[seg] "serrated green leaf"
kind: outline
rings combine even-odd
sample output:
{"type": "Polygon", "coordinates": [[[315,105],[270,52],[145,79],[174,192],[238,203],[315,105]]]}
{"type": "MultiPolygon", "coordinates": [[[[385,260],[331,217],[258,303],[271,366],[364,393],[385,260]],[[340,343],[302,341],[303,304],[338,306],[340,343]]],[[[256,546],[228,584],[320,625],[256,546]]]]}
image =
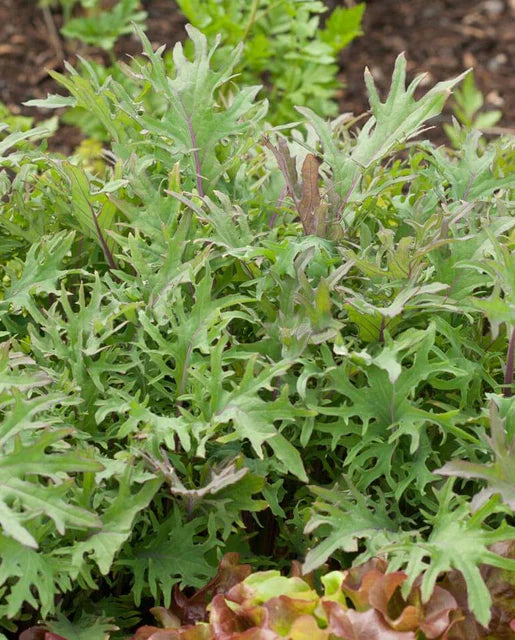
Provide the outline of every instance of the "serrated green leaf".
{"type": "Polygon", "coordinates": [[[453,87],[467,75],[463,74],[452,80],[438,83],[417,102],[413,95],[423,76],[417,77],[406,89],[406,61],[402,53],[396,60],[389,94],[385,102],[381,103],[369,70],[365,70],[365,80],[369,94],[372,116],[361,129],[357,137],[356,143],[349,154],[341,153],[335,141],[329,124],[307,107],[298,107],[298,111],[308,119],[315,129],[324,149],[324,159],[332,170],[337,193],[348,203],[354,199],[353,192],[357,191],[363,170],[387,155],[399,144],[417,135],[425,122],[439,114],[453,87]]]}
{"type": "Polygon", "coordinates": [[[41,554],[11,539],[0,536],[0,586],[10,583],[11,587],[6,599],[7,608],[6,612],[9,617],[16,616],[25,602],[41,611],[44,617],[55,608],[53,600],[57,590],[55,584],[58,571],[58,565],[55,560],[41,554]]]}
{"type": "Polygon", "coordinates": [[[305,528],[305,533],[315,532],[320,527],[325,528],[323,539],[307,553],[303,566],[303,572],[307,574],[324,564],[329,557],[337,550],[342,550],[346,552],[357,552],[359,540],[367,539],[370,545],[376,548],[387,539],[395,536],[396,527],[381,506],[370,501],[356,491],[344,492],[338,488],[332,489],[324,489],[317,487],[311,487],[313,493],[317,496],[310,519],[305,528]]]}
{"type": "Polygon", "coordinates": [[[100,526],[101,530],[90,536],[87,540],[75,544],[71,551],[71,560],[73,565],[77,570],[81,568],[84,560],[84,554],[88,554],[97,564],[101,573],[106,576],[112,565],[116,554],[126,540],[130,537],[134,520],[138,513],[147,507],[149,503],[162,483],[161,478],[149,481],[135,494],[131,494],[127,477],[121,480],[119,491],[112,503],[106,510],[102,516],[100,526]]]}
{"type": "Polygon", "coordinates": [[[128,557],[117,562],[118,566],[128,566],[134,575],[133,591],[135,603],[139,604],[143,594],[149,591],[156,600],[163,598],[165,607],[169,607],[172,589],[175,584],[190,585],[199,587],[216,572],[206,560],[205,554],[216,546],[216,540],[207,540],[201,543],[195,540],[197,530],[203,526],[197,518],[184,523],[177,505],[170,516],[155,528],[155,536],[133,546],[128,557]]]}
{"type": "Polygon", "coordinates": [[[496,542],[510,540],[515,540],[515,528],[504,523],[496,529],[486,527],[483,521],[498,509],[498,497],[493,497],[474,515],[470,517],[469,506],[462,500],[458,500],[451,490],[453,484],[450,480],[438,494],[439,502],[438,512],[433,519],[433,530],[426,541],[416,540],[412,542],[387,545],[383,550],[393,555],[395,560],[392,570],[407,563],[408,579],[403,587],[404,595],[408,592],[417,576],[423,573],[421,594],[424,602],[428,602],[439,575],[454,568],[461,572],[467,585],[468,605],[483,626],[488,626],[491,616],[491,597],[479,570],[479,565],[483,563],[515,572],[515,560],[502,557],[489,550],[489,546],[496,542]]]}
{"type": "Polygon", "coordinates": [[[11,306],[13,310],[17,311],[24,307],[29,306],[32,295],[44,293],[57,293],[57,281],[65,272],[62,268],[62,264],[66,255],[70,250],[74,237],[73,233],[62,232],[46,238],[31,247],[27,254],[21,275],[6,292],[3,299],[0,303],[0,312],[4,311],[11,306]]]}
{"type": "MultiPolygon", "coordinates": [[[[222,139],[241,134],[249,130],[251,123],[245,118],[254,108],[254,100],[259,90],[259,86],[244,88],[235,95],[231,103],[224,109],[216,109],[216,93],[231,77],[232,72],[241,54],[241,44],[228,55],[220,69],[215,71],[210,68],[213,55],[220,40],[209,50],[206,37],[191,25],[187,25],[186,29],[195,49],[195,58],[191,61],[185,56],[181,42],[176,44],[172,52],[175,65],[175,76],[168,79],[160,51],[155,53],[142,30],[138,28],[138,34],[142,40],[145,54],[151,62],[149,67],[139,66],[141,75],[161,92],[167,103],[167,108],[162,118],[137,113],[133,106],[127,105],[131,115],[146,129],[173,142],[176,150],[190,158],[192,173],[195,177],[198,194],[203,195],[212,189],[221,174],[221,165],[217,155],[217,147],[222,139]]],[[[260,114],[254,114],[253,121],[265,115],[262,108],[260,114]]]]}
{"type": "Polygon", "coordinates": [[[91,615],[83,614],[72,622],[65,617],[62,613],[58,613],[57,620],[52,620],[47,623],[47,627],[52,633],[68,640],[108,640],[112,631],[117,631],[118,627],[110,620],[91,615]]]}
{"type": "Polygon", "coordinates": [[[455,476],[465,478],[478,478],[487,481],[487,487],[474,497],[474,503],[475,509],[494,494],[499,493],[503,501],[515,512],[515,438],[510,438],[504,427],[504,421],[499,417],[499,413],[495,403],[490,401],[490,412],[491,437],[484,437],[494,459],[491,464],[483,464],[462,460],[455,460],[448,462],[434,472],[446,476],[455,476]]]}

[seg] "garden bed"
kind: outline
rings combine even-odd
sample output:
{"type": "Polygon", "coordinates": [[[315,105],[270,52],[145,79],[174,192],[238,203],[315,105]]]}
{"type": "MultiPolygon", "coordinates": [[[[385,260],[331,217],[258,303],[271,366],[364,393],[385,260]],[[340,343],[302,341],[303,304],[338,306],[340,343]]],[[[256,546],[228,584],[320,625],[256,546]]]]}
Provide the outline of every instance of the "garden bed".
{"type": "MultiPolygon", "coordinates": [[[[364,37],[343,53],[340,73],[336,55],[359,34],[364,5],[340,6],[319,26],[320,1],[177,0],[189,21],[186,39],[165,50],[184,24],[163,20],[166,4],[147,2],[147,17],[136,0],[114,0],[109,9],[95,0],[60,0],[69,41],[59,38],[60,14],[12,4],[1,54],[18,83],[3,84],[9,106],[0,116],[0,640],[282,640],[388,640],[508,640],[515,631],[515,137],[491,106],[503,107],[501,89],[487,88],[486,102],[469,72],[455,74],[471,56],[481,57],[495,17],[499,42],[511,5],[485,1],[464,12],[439,13],[440,2],[419,4],[423,25],[393,2],[387,28],[372,25],[378,4],[370,2],[364,37]],[[389,32],[406,21],[434,46],[431,29],[460,25],[462,50],[440,40],[439,57],[418,61],[410,31],[389,32]],[[380,56],[355,83],[347,60],[362,61],[372,49],[380,56]],[[339,73],[348,79],[349,89],[334,98],[339,73]],[[411,78],[429,62],[430,76],[411,78]],[[144,51],[122,63],[116,56],[144,51]],[[22,116],[31,108],[43,122],[22,116]]],[[[502,52],[495,56],[504,75],[502,52]]]]}
{"type": "MultiPolygon", "coordinates": [[[[353,42],[341,55],[341,79],[343,88],[339,95],[341,112],[349,111],[360,114],[368,108],[367,96],[363,88],[363,69],[368,65],[381,91],[387,90],[395,56],[405,50],[408,60],[408,72],[412,77],[421,72],[428,72],[428,84],[459,74],[466,68],[474,67],[477,84],[485,96],[486,107],[504,112],[499,126],[509,128],[515,127],[515,5],[514,0],[369,0],[362,25],[367,36],[353,42]]],[[[34,109],[24,108],[22,102],[34,98],[40,98],[57,90],[55,82],[47,76],[45,69],[62,70],[62,55],[35,0],[1,0],[0,9],[0,98],[13,112],[34,115],[34,109]]],[[[184,21],[171,0],[148,0],[143,3],[148,14],[148,36],[153,43],[170,45],[185,38],[184,21]]],[[[64,126],[52,140],[53,147],[64,152],[70,151],[81,139],[80,131],[64,126]]],[[[140,52],[137,38],[125,37],[117,44],[116,55],[120,58],[140,52]]],[[[65,59],[74,62],[77,50],[65,41],[60,41],[65,59]]],[[[108,62],[106,55],[99,50],[88,48],[80,50],[81,54],[108,62]]],[[[441,128],[437,128],[431,136],[439,142],[446,142],[441,128]]],[[[61,16],[54,14],[55,27],[60,28],[61,16]]],[[[326,4],[337,7],[342,2],[334,1],[326,4]]],[[[444,120],[450,121],[448,110],[444,120]]],[[[43,111],[39,117],[47,117],[43,111]]]]}

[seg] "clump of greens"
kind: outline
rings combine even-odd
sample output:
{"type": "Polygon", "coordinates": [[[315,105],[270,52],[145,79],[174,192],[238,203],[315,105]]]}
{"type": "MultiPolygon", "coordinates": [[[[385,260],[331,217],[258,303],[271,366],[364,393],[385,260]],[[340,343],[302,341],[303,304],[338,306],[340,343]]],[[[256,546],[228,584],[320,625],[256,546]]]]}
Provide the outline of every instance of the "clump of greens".
{"type": "MultiPolygon", "coordinates": [[[[12,634],[44,620],[68,640],[104,638],[116,621],[121,636],[142,624],[142,612],[157,605],[169,609],[179,590],[201,589],[214,574],[224,552],[238,552],[257,569],[283,569],[297,559],[308,572],[328,562],[343,569],[384,555],[407,604],[414,592],[420,612],[432,606],[441,576],[461,576],[460,610],[467,608],[486,629],[498,602],[485,572],[495,567],[513,575],[515,560],[500,549],[514,539],[513,513],[515,265],[514,166],[513,139],[499,138],[488,144],[473,130],[453,153],[414,139],[440,111],[458,79],[439,83],[416,101],[417,79],[406,88],[404,57],[397,59],[389,95],[383,102],[366,72],[371,109],[369,120],[325,119],[306,107],[298,108],[300,123],[276,130],[266,124],[267,103],[258,98],[259,86],[238,85],[233,76],[243,50],[241,44],[220,59],[201,31],[188,27],[194,54],[188,58],[180,44],[174,46],[174,73],[140,31],[145,56],[127,70],[138,92],[132,94],[114,77],[100,82],[92,66],[56,76],[68,94],[31,104],[80,108],[102,125],[106,135],[96,164],[48,153],[45,127],[0,130],[1,339],[0,512],[0,622],[12,634]]],[[[342,609],[337,624],[356,617],[342,609]]]]}
{"type": "Polygon", "coordinates": [[[244,53],[235,70],[240,73],[243,85],[265,84],[270,101],[269,119],[275,124],[284,123],[298,118],[294,107],[307,104],[323,116],[335,116],[338,112],[335,96],[340,86],[338,79],[338,53],[357,37],[362,35],[361,22],[365,7],[363,2],[350,7],[337,7],[327,16],[327,6],[320,0],[210,0],[178,0],[177,4],[188,21],[203,32],[211,42],[217,37],[221,37],[223,45],[214,58],[222,61],[236,44],[243,43],[244,53]],[[320,23],[320,17],[324,17],[324,27],[320,23]]]}
{"type": "MultiPolygon", "coordinates": [[[[210,47],[220,40],[221,44],[214,53],[214,63],[223,65],[234,47],[241,44],[243,52],[233,70],[242,86],[264,85],[270,102],[267,119],[274,124],[283,124],[299,118],[294,107],[308,105],[323,116],[335,116],[338,111],[336,96],[342,85],[338,79],[338,53],[362,33],[361,23],[366,4],[360,3],[350,7],[338,7],[329,13],[326,5],[319,0],[179,0],[176,5],[170,0],[170,18],[173,12],[180,12],[186,21],[206,34],[210,47]]],[[[94,72],[100,84],[112,75],[120,82],[136,101],[145,100],[130,78],[121,73],[113,52],[116,41],[122,36],[132,31],[133,22],[143,27],[146,15],[141,9],[141,0],[119,0],[108,10],[100,0],[40,0],[44,6],[60,6],[65,21],[61,33],[65,38],[100,47],[108,51],[114,63],[109,69],[97,62],[80,62],[87,74],[94,72]]],[[[77,108],[66,113],[65,121],[81,128],[88,137],[108,140],[102,120],[88,110],[77,108]]],[[[146,97],[154,110],[167,108],[159,95],[153,92],[146,97]]],[[[233,83],[228,82],[219,94],[220,101],[232,100],[233,83]]],[[[164,55],[167,74],[173,74],[176,62],[173,57],[164,55]]],[[[186,42],[187,52],[191,52],[190,43],[186,42]]]]}
{"type": "Polygon", "coordinates": [[[39,5],[48,11],[48,7],[53,7],[57,5],[62,9],[64,23],[60,33],[66,38],[79,40],[83,43],[101,48],[111,53],[117,40],[122,36],[132,33],[132,23],[143,24],[146,18],[146,12],[141,9],[141,0],[116,0],[111,6],[107,6],[104,0],[39,0],[39,5]]]}

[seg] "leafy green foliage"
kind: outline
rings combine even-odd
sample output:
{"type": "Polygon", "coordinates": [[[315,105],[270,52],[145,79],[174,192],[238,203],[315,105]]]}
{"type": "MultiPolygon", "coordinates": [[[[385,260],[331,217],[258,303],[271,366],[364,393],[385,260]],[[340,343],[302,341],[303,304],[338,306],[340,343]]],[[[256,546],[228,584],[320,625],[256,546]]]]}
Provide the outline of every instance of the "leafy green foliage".
{"type": "Polygon", "coordinates": [[[440,113],[452,87],[462,78],[439,83],[417,101],[414,97],[415,90],[423,76],[417,77],[406,89],[406,62],[402,53],[396,61],[391,88],[386,101],[382,104],[375,88],[371,74],[366,69],[365,78],[370,97],[370,103],[373,115],[359,131],[357,144],[353,145],[348,154],[342,154],[337,140],[333,135],[330,124],[326,122],[309,108],[299,106],[298,111],[310,121],[317,134],[323,149],[323,159],[332,172],[333,188],[339,198],[335,204],[336,210],[334,215],[345,215],[344,207],[350,202],[367,196],[361,192],[361,178],[365,169],[392,153],[400,143],[404,142],[417,135],[426,121],[440,113]]]}
{"type": "MultiPolygon", "coordinates": [[[[242,85],[248,87],[266,85],[271,105],[267,118],[274,123],[283,123],[298,117],[293,107],[310,104],[319,114],[335,116],[337,112],[335,97],[338,89],[337,74],[337,60],[339,52],[358,36],[362,35],[361,22],[365,7],[363,2],[351,7],[337,7],[326,17],[324,27],[320,27],[320,16],[327,12],[327,7],[319,0],[222,0],[179,0],[178,7],[188,22],[207,36],[215,63],[223,68],[232,61],[234,70],[243,80],[242,85]],[[241,47],[242,55],[233,56],[235,46],[241,47]]],[[[140,8],[140,0],[120,0],[109,10],[102,8],[100,0],[59,0],[66,20],[62,32],[65,37],[79,39],[89,44],[101,47],[111,52],[117,39],[130,31],[133,22],[142,28],[146,15],[140,8]],[[72,17],[73,8],[80,5],[82,9],[76,17],[72,17]]],[[[68,113],[65,120],[82,128],[90,137],[104,137],[103,123],[81,109],[75,108],[68,113]]],[[[122,79],[117,64],[106,70],[102,65],[82,62],[87,70],[93,69],[98,78],[112,76],[123,80],[124,87],[134,100],[148,101],[149,97],[139,92],[130,79],[122,79]]],[[[175,72],[186,73],[187,66],[184,61],[168,55],[163,58],[169,76],[175,72]]],[[[151,97],[153,104],[160,103],[163,110],[168,106],[159,94],[151,97]]],[[[225,101],[232,101],[232,91],[228,84],[223,93],[225,101]]],[[[134,73],[138,73],[138,64],[132,62],[134,73]]],[[[190,42],[186,42],[187,52],[191,52],[190,42]]],[[[195,117],[200,117],[200,111],[194,109],[195,117]]]]}
{"type": "Polygon", "coordinates": [[[459,147],[463,142],[467,132],[473,129],[478,130],[483,130],[493,127],[498,123],[502,116],[502,111],[496,109],[492,109],[487,111],[482,111],[484,103],[484,97],[475,84],[473,73],[470,73],[465,79],[461,86],[456,92],[453,98],[453,110],[458,122],[453,126],[448,124],[444,124],[444,129],[454,146],[459,147]]]}
{"type": "Polygon", "coordinates": [[[454,568],[460,571],[466,581],[469,605],[480,623],[487,626],[490,621],[491,598],[478,569],[479,563],[485,563],[515,572],[515,562],[511,559],[503,558],[489,550],[488,546],[502,540],[515,540],[515,529],[504,524],[496,530],[482,526],[485,519],[496,511],[496,499],[490,500],[476,513],[469,517],[469,507],[452,495],[452,483],[447,483],[440,493],[438,510],[433,518],[434,528],[428,539],[422,542],[395,544],[386,548],[395,557],[398,550],[402,549],[402,563],[408,562],[407,572],[409,577],[408,584],[412,584],[421,571],[424,571],[421,594],[423,601],[427,601],[432,593],[437,579],[440,574],[454,568]],[[424,565],[424,557],[430,557],[429,566],[424,565]],[[459,539],[459,547],[455,542],[459,539]]]}
{"type": "Polygon", "coordinates": [[[168,78],[159,53],[154,53],[149,42],[140,31],[145,53],[151,64],[148,68],[139,67],[140,77],[161,90],[167,101],[165,116],[158,120],[146,115],[140,117],[136,111],[130,114],[143,128],[159,133],[163,141],[173,141],[174,146],[184,153],[192,156],[197,179],[198,194],[204,196],[203,180],[216,181],[223,170],[216,157],[216,149],[224,138],[244,133],[249,127],[246,117],[251,108],[259,87],[245,87],[224,110],[217,109],[215,103],[215,92],[229,80],[240,55],[241,46],[234,49],[221,69],[214,73],[209,64],[217,46],[208,51],[206,37],[191,26],[186,28],[195,47],[195,59],[191,62],[185,57],[180,43],[176,44],[173,52],[176,74],[173,81],[168,78]]]}
{"type": "MultiPolygon", "coordinates": [[[[0,335],[5,344],[0,361],[1,459],[0,617],[7,631],[16,632],[46,619],[49,634],[83,636],[88,625],[102,639],[115,616],[121,637],[141,622],[140,609],[166,605],[160,616],[172,621],[210,601],[202,587],[214,577],[223,552],[239,552],[257,568],[285,567],[295,560],[316,571],[326,562],[349,565],[388,555],[393,578],[375,574],[382,596],[372,602],[362,593],[348,595],[355,608],[349,610],[339,591],[343,577],[328,578],[333,598],[318,607],[320,596],[299,578],[291,582],[275,573],[249,579],[232,610],[219,592],[212,601],[213,624],[230,634],[262,625],[266,598],[275,596],[274,628],[295,636],[304,622],[310,635],[352,637],[378,628],[386,639],[445,634],[453,607],[443,607],[445,627],[430,631],[428,608],[440,610],[437,581],[445,575],[461,577],[460,608],[487,626],[498,605],[484,572],[498,569],[513,574],[513,558],[497,549],[514,539],[510,458],[514,431],[513,362],[514,161],[512,141],[501,138],[489,144],[471,132],[453,153],[413,139],[439,112],[457,80],[440,83],[419,99],[413,98],[419,79],[406,87],[404,57],[397,60],[388,97],[381,101],[367,73],[372,115],[364,123],[343,118],[330,122],[301,105],[308,122],[274,130],[264,123],[267,104],[256,100],[259,89],[234,82],[242,46],[224,50],[191,27],[192,46],[175,46],[172,73],[163,50],[154,51],[141,32],[145,57],[111,78],[101,77],[92,64],[55,76],[70,95],[36,103],[77,108],[102,127],[102,166],[46,152],[42,130],[21,130],[12,120],[2,131],[0,224],[3,256],[0,290],[0,335]],[[394,596],[404,602],[397,617],[388,606],[394,596]],[[291,586],[304,596],[285,604],[291,586]],[[464,470],[453,484],[442,476],[464,470]]],[[[206,625],[187,632],[204,637],[206,625]]]]}
{"type": "Polygon", "coordinates": [[[493,495],[498,493],[506,504],[515,510],[515,497],[512,479],[515,475],[515,434],[508,434],[505,430],[505,422],[500,418],[498,410],[492,400],[490,408],[491,437],[485,436],[486,445],[495,461],[491,464],[477,463],[456,460],[445,464],[438,472],[442,475],[449,475],[467,478],[479,478],[487,481],[487,488],[475,496],[475,503],[477,504],[493,495]]]}
{"type": "Polygon", "coordinates": [[[45,638],[45,640],[56,640],[63,637],[67,640],[86,640],[89,638],[109,638],[109,632],[118,628],[109,621],[101,618],[85,615],[81,616],[76,622],[71,622],[62,615],[55,620],[48,624],[51,633],[55,637],[45,638]]]}
{"type": "Polygon", "coordinates": [[[324,28],[320,27],[319,15],[328,10],[320,0],[222,0],[178,0],[177,4],[189,22],[201,30],[211,39],[221,36],[223,46],[218,53],[220,59],[224,59],[232,46],[243,42],[243,55],[236,69],[242,76],[243,84],[250,85],[265,83],[269,88],[271,107],[270,117],[274,123],[285,122],[295,118],[294,106],[309,104],[320,113],[327,115],[336,115],[336,107],[334,97],[337,86],[337,54],[354,39],[361,35],[361,21],[365,6],[363,2],[351,7],[338,7],[327,17],[324,28]]]}
{"type": "Polygon", "coordinates": [[[66,21],[61,31],[65,37],[78,39],[86,43],[111,51],[117,39],[123,35],[131,33],[133,23],[139,24],[143,23],[146,17],[146,12],[139,10],[140,0],[120,0],[109,10],[103,9],[99,0],[81,0],[80,4],[86,11],[86,15],[70,18],[73,5],[77,4],[76,0],[66,1],[60,0],[65,12],[66,21]]]}
{"type": "Polygon", "coordinates": [[[36,552],[47,539],[49,529],[62,537],[69,530],[88,532],[99,527],[101,523],[97,515],[89,509],[84,508],[77,499],[76,474],[93,474],[103,468],[85,449],[69,450],[69,439],[75,429],[59,426],[57,407],[69,405],[71,400],[60,393],[44,392],[45,388],[53,382],[52,378],[36,366],[31,358],[9,350],[9,343],[4,343],[1,360],[2,382],[0,397],[3,418],[0,428],[0,520],[2,527],[1,548],[0,583],[4,588],[3,616],[14,617],[26,602],[40,608],[44,616],[54,609],[53,597],[56,587],[67,582],[55,558],[36,552]],[[53,412],[55,417],[49,423],[48,418],[53,412]]]}

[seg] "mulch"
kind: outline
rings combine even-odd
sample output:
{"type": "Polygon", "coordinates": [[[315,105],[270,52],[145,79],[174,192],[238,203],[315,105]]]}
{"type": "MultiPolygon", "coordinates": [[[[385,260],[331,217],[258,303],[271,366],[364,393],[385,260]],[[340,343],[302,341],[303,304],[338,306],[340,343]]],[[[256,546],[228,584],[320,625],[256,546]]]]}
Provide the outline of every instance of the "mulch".
{"type": "MultiPolygon", "coordinates": [[[[427,71],[426,85],[457,75],[469,67],[474,67],[477,84],[485,96],[485,108],[502,109],[504,116],[498,126],[509,130],[515,126],[515,0],[368,0],[364,23],[365,36],[354,42],[340,54],[341,79],[345,87],[340,98],[342,111],[360,113],[367,110],[368,106],[363,80],[363,69],[368,65],[380,90],[385,94],[388,88],[395,57],[403,50],[407,55],[409,77],[427,71]]],[[[35,0],[0,0],[0,100],[14,113],[33,115],[37,118],[48,117],[48,112],[23,107],[22,102],[61,91],[49,75],[47,69],[62,71],[64,60],[74,63],[79,55],[107,62],[105,54],[93,48],[66,41],[59,37],[61,18],[58,12],[53,12],[51,21],[35,0]]],[[[184,21],[172,0],[144,0],[143,4],[148,13],[147,34],[153,43],[171,46],[176,40],[184,38],[184,21]]],[[[80,133],[70,127],[62,127],[52,141],[52,147],[66,153],[80,141],[80,133]]],[[[141,48],[136,38],[127,36],[117,43],[116,54],[119,58],[138,53],[141,48]]],[[[325,0],[329,6],[351,4],[353,0],[325,0]]],[[[449,120],[448,112],[443,118],[449,120]]]]}

